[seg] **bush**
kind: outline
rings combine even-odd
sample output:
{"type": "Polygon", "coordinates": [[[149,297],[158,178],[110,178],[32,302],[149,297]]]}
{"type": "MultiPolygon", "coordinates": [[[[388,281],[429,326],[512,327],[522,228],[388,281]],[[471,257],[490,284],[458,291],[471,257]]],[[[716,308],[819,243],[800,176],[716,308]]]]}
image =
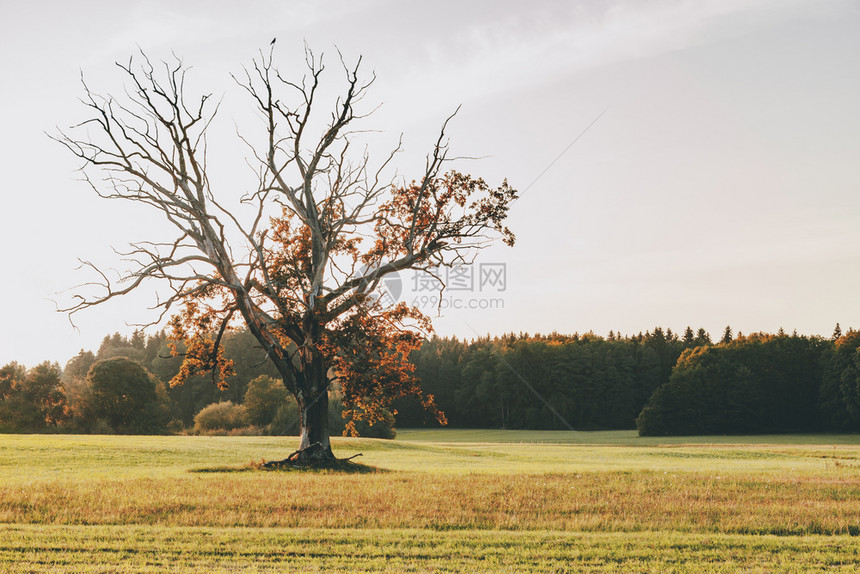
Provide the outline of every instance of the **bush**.
{"type": "Polygon", "coordinates": [[[194,429],[198,432],[229,431],[247,426],[247,413],[244,406],[234,404],[230,401],[213,403],[199,411],[194,419],[194,429]]]}
{"type": "Polygon", "coordinates": [[[169,433],[179,435],[185,433],[186,429],[184,424],[179,419],[173,419],[167,424],[166,429],[169,433]]]}

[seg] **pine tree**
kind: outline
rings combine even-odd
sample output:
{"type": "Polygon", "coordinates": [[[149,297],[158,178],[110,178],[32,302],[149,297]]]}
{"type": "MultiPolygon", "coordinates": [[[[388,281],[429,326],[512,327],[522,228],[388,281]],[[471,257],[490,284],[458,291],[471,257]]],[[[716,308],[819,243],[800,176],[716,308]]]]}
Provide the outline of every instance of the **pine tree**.
{"type": "Polygon", "coordinates": [[[840,339],[842,335],[842,331],[839,323],[837,321],[832,337],[833,341],[834,340],[840,339]]]}
{"type": "Polygon", "coordinates": [[[684,332],[683,340],[685,347],[689,348],[695,346],[695,336],[691,327],[687,326],[684,332]]]}
{"type": "Polygon", "coordinates": [[[699,328],[696,334],[695,342],[696,346],[711,345],[712,343],[709,333],[702,328],[699,328]]]}

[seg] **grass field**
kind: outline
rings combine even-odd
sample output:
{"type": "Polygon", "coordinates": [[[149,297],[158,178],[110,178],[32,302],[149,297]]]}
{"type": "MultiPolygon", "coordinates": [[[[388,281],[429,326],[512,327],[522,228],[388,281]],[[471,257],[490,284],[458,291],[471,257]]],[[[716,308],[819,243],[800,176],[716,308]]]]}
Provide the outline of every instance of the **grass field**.
{"type": "Polygon", "coordinates": [[[824,435],[643,439],[630,432],[584,432],[401,430],[398,440],[338,439],[334,447],[339,457],[361,453],[367,473],[254,471],[252,462],[282,458],[293,448],[296,439],[269,437],[144,437],[3,435],[0,439],[0,572],[458,571],[477,572],[686,571],[735,572],[856,571],[860,566],[860,435],[824,435]]]}

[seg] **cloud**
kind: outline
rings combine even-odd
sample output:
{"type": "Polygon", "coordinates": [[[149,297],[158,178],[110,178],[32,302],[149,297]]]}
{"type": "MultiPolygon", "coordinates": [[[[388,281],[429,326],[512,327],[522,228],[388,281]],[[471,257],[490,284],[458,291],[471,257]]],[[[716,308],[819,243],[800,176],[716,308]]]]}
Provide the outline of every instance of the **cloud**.
{"type": "Polygon", "coordinates": [[[430,34],[417,58],[413,57],[402,78],[403,86],[426,85],[430,81],[436,85],[457,86],[457,96],[474,98],[520,86],[548,83],[558,78],[635,59],[652,57],[747,31],[774,18],[766,9],[786,5],[772,0],[733,1],[701,0],[663,0],[647,2],[579,2],[561,5],[538,4],[492,17],[492,10],[472,18],[454,19],[439,32],[430,34]]]}

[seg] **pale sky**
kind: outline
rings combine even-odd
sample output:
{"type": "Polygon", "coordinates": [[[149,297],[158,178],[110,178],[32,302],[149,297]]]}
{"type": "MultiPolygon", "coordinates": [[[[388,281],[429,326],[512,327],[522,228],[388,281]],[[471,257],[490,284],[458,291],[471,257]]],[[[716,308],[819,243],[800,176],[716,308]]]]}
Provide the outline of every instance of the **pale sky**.
{"type": "MultiPolygon", "coordinates": [[[[124,269],[114,251],[137,239],[170,239],[169,230],[141,206],[100,200],[76,177],[74,158],[45,135],[82,119],[80,72],[95,91],[121,94],[121,78],[113,65],[141,48],[156,60],[178,54],[193,68],[189,83],[195,93],[212,92],[225,100],[209,143],[217,162],[213,185],[230,197],[256,184],[243,168],[244,149],[236,142],[235,129],[253,135],[249,102],[229,78],[275,37],[281,72],[300,74],[303,44],[334,57],[336,45],[350,61],[359,56],[378,77],[367,104],[383,106],[368,122],[370,152],[384,152],[402,133],[406,148],[397,171],[412,179],[446,115],[463,104],[449,131],[454,155],[482,157],[452,166],[496,184],[505,178],[523,193],[509,219],[518,239],[515,248],[493,247],[480,254],[476,262],[505,264],[506,290],[452,292],[466,306],[494,296],[505,308],[446,310],[435,321],[438,334],[462,337],[509,332],[640,332],[658,325],[676,330],[702,326],[717,337],[728,323],[737,332],[790,330],[829,336],[835,324],[860,326],[860,2],[843,0],[479,2],[146,1],[2,2],[0,6],[0,124],[2,299],[0,366],[13,359],[30,366],[44,360],[65,362],[81,348],[96,349],[103,335],[152,319],[153,291],[76,315],[74,330],[52,301],[68,302],[76,285],[92,278],[75,270],[79,256],[110,268],[124,269]],[[574,138],[601,116],[572,146],[574,138]]],[[[403,297],[429,295],[411,291],[412,275],[405,275],[403,297]]]]}

